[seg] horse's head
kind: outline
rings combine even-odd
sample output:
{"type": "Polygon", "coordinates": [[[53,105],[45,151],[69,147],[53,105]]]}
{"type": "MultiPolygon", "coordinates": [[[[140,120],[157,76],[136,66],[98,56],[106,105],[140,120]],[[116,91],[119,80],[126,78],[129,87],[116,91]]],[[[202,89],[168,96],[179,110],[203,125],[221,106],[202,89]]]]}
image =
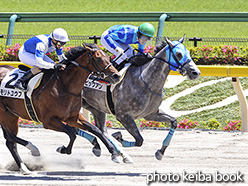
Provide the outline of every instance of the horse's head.
{"type": "Polygon", "coordinates": [[[200,71],[193,61],[188,50],[186,48],[182,43],[183,43],[185,36],[178,41],[170,41],[170,40],[166,38],[165,40],[167,44],[167,45],[165,48],[166,52],[167,62],[169,65],[171,70],[178,71],[179,71],[181,75],[187,76],[190,80],[196,79],[200,76],[201,72],[200,71]]]}
{"type": "Polygon", "coordinates": [[[100,49],[94,45],[89,44],[85,44],[84,47],[86,51],[84,57],[87,58],[87,67],[91,72],[92,70],[93,74],[103,79],[110,81],[110,83],[115,83],[119,81],[120,77],[119,73],[118,72],[112,64],[108,55],[106,54],[100,49]]]}

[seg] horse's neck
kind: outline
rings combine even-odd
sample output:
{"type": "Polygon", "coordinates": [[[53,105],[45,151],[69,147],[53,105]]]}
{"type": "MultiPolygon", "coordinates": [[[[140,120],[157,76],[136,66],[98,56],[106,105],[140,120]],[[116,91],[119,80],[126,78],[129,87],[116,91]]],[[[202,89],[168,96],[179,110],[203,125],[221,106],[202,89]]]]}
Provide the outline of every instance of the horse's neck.
{"type": "MultiPolygon", "coordinates": [[[[163,88],[165,81],[170,71],[169,65],[166,63],[160,60],[161,59],[154,58],[145,66],[142,72],[142,76],[144,80],[149,86],[151,89],[155,91],[163,88]]],[[[156,57],[161,58],[167,60],[165,49],[162,49],[156,56],[156,57]]]]}
{"type": "Polygon", "coordinates": [[[75,94],[80,94],[85,83],[90,73],[88,71],[84,70],[79,67],[73,66],[71,66],[71,68],[66,69],[66,72],[62,72],[60,78],[65,87],[71,92],[75,94]]]}

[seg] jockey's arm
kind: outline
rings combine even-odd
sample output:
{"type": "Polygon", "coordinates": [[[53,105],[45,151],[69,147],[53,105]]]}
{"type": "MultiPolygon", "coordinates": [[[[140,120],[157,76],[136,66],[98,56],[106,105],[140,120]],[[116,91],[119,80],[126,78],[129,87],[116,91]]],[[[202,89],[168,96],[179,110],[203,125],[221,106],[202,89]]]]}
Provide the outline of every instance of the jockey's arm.
{"type": "Polygon", "coordinates": [[[113,49],[115,50],[117,46],[112,38],[113,37],[109,34],[104,37],[104,38],[109,46],[113,49]]]}
{"type": "Polygon", "coordinates": [[[55,63],[51,63],[44,61],[42,57],[37,57],[36,55],[36,59],[37,65],[38,67],[44,69],[54,69],[55,63]]]}
{"type": "Polygon", "coordinates": [[[39,68],[48,69],[54,69],[54,66],[55,64],[47,62],[43,60],[45,53],[44,54],[45,49],[45,45],[41,42],[37,44],[35,51],[36,63],[38,64],[36,64],[39,68]]]}
{"type": "Polygon", "coordinates": [[[56,50],[56,52],[60,63],[61,62],[64,60],[68,60],[67,59],[63,52],[62,48],[58,50],[56,50]]]}

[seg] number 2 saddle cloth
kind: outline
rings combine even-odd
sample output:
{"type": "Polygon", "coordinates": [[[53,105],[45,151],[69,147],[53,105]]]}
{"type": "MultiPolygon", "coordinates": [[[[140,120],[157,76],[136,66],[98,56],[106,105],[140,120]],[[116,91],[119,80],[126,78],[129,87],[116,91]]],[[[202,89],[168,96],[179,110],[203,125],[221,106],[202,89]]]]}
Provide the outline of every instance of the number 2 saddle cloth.
{"type": "Polygon", "coordinates": [[[31,97],[33,90],[38,87],[42,78],[44,73],[42,72],[36,75],[28,81],[28,91],[22,91],[18,89],[17,89],[13,86],[17,80],[25,74],[25,71],[21,70],[18,68],[16,68],[6,74],[6,75],[2,81],[1,85],[0,86],[0,96],[5,97],[9,97],[19,99],[23,99],[28,113],[31,119],[37,122],[40,122],[37,116],[34,108],[33,105],[31,97]]]}

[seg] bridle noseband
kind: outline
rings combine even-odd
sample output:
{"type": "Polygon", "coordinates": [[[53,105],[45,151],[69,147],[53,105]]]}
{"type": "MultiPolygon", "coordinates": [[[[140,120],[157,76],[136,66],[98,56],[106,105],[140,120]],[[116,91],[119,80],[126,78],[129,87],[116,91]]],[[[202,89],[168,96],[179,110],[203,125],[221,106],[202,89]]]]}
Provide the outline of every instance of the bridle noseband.
{"type": "Polygon", "coordinates": [[[169,50],[169,58],[167,62],[165,59],[158,57],[154,56],[152,57],[160,60],[168,64],[168,65],[173,67],[178,70],[180,74],[184,76],[186,75],[186,73],[185,69],[183,69],[184,66],[192,60],[188,59],[184,62],[183,63],[183,64],[180,63],[174,53],[173,50],[179,43],[178,43],[172,47],[169,45],[168,44],[169,50]],[[178,66],[175,65],[171,63],[171,55],[175,61],[176,62],[178,66]]]}
{"type": "Polygon", "coordinates": [[[91,62],[95,70],[95,71],[90,70],[88,67],[85,67],[81,65],[74,61],[70,61],[70,63],[74,64],[74,65],[79,67],[93,74],[94,75],[98,76],[104,79],[109,76],[105,74],[105,71],[113,64],[111,63],[108,65],[102,70],[101,70],[97,64],[96,59],[95,61],[93,57],[95,53],[97,50],[101,50],[99,49],[95,49],[87,56],[89,56],[89,60],[87,62],[87,66],[88,66],[90,62],[91,62]]]}

